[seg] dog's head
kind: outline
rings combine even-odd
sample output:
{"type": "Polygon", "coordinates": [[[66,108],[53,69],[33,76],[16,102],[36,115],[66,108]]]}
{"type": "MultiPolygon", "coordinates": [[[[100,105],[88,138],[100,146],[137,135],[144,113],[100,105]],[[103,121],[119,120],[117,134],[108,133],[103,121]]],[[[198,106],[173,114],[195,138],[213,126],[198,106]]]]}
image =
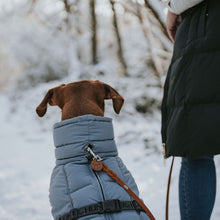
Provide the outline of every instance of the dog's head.
{"type": "Polygon", "coordinates": [[[37,108],[36,107],[36,111],[39,117],[43,117],[47,110],[47,103],[52,106],[56,105],[62,109],[62,120],[78,116],[87,114],[91,114],[99,116],[104,116],[105,103],[104,102],[105,99],[112,99],[113,103],[113,108],[118,115],[120,111],[124,102],[124,98],[114,89],[110,86],[104,83],[97,81],[85,80],[87,81],[81,81],[67,84],[63,84],[57,87],[50,89],[46,94],[44,98],[37,108]]]}

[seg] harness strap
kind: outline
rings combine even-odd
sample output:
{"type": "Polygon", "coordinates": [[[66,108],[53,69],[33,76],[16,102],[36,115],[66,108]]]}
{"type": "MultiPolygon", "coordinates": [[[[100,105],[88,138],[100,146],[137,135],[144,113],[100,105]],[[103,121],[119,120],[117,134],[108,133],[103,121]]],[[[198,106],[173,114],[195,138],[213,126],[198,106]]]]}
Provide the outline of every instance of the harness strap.
{"type": "Polygon", "coordinates": [[[83,207],[78,209],[74,209],[72,210],[67,214],[63,216],[58,218],[58,220],[76,220],[82,217],[95,214],[102,214],[120,212],[126,210],[136,210],[137,212],[144,211],[142,208],[135,200],[131,201],[122,201],[115,199],[117,200],[108,200],[91,205],[83,207]]]}

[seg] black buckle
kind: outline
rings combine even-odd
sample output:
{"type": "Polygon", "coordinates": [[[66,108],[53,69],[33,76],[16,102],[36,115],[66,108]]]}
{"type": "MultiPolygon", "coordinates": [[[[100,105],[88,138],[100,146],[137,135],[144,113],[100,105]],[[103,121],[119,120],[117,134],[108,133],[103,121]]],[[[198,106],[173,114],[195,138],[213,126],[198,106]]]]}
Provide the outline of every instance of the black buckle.
{"type": "Polygon", "coordinates": [[[97,204],[88,206],[88,210],[87,208],[88,213],[91,213],[94,214],[92,213],[96,214],[97,212],[101,212],[102,208],[102,205],[101,207],[100,203],[97,204]]]}
{"type": "Polygon", "coordinates": [[[135,210],[139,212],[142,211],[143,211],[143,209],[138,203],[135,199],[134,201],[133,199],[132,204],[135,210]]]}
{"type": "Polygon", "coordinates": [[[77,220],[78,218],[78,216],[77,209],[72,209],[69,214],[70,214],[70,220],[77,220]]]}
{"type": "Polygon", "coordinates": [[[103,202],[98,202],[97,211],[98,214],[104,214],[104,209],[103,202]]]}
{"type": "Polygon", "coordinates": [[[120,200],[116,200],[118,199],[114,200],[107,200],[103,202],[102,201],[103,211],[106,213],[120,212],[122,209],[121,210],[120,200]]]}

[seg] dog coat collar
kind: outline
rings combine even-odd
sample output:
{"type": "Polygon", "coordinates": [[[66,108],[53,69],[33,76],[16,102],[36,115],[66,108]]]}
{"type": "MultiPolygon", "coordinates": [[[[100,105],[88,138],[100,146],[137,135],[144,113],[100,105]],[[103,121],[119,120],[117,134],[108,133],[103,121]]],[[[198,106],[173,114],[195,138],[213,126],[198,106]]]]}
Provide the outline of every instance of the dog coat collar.
{"type": "Polygon", "coordinates": [[[76,160],[83,163],[83,162],[87,163],[88,161],[84,156],[89,154],[86,150],[90,143],[93,147],[93,151],[98,154],[102,157],[117,156],[118,154],[115,143],[114,138],[114,134],[112,122],[112,118],[90,115],[84,115],[77,117],[73,118],[62,121],[55,124],[53,133],[55,148],[56,164],[65,164],[76,160]]]}

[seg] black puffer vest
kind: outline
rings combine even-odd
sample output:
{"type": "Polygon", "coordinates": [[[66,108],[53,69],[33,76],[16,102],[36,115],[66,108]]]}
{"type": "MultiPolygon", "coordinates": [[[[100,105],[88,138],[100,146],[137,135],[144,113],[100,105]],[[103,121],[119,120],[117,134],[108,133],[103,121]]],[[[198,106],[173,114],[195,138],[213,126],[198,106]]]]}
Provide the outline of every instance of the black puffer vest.
{"type": "Polygon", "coordinates": [[[165,145],[165,151],[166,157],[172,156],[181,156],[191,158],[197,158],[207,156],[215,155],[220,153],[220,0],[205,1],[183,13],[182,17],[182,21],[177,31],[175,41],[173,57],[169,68],[167,77],[164,88],[164,95],[162,105],[162,140],[165,145]]]}

